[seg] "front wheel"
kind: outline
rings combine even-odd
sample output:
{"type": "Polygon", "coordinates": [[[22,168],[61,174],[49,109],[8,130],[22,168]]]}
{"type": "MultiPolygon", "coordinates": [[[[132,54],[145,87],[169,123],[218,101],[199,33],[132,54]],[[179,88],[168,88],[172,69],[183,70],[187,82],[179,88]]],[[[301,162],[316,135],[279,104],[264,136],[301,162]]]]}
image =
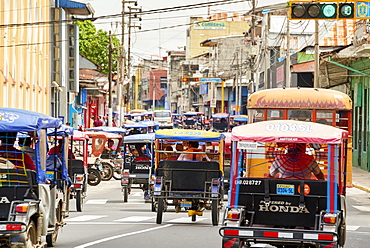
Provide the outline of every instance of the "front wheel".
{"type": "Polygon", "coordinates": [[[125,186],[123,189],[123,196],[124,202],[127,202],[128,200],[128,193],[129,195],[128,190],[128,186],[125,186]]]}
{"type": "Polygon", "coordinates": [[[213,226],[217,226],[219,221],[219,201],[217,200],[212,200],[212,210],[211,208],[212,214],[212,224],[213,226]]]}
{"type": "Polygon", "coordinates": [[[97,186],[101,181],[101,175],[99,171],[95,169],[91,168],[89,168],[88,171],[88,184],[92,186],[97,186]]]}
{"type": "Polygon", "coordinates": [[[111,164],[104,162],[102,164],[102,172],[101,170],[102,180],[105,181],[109,181],[113,176],[113,168],[111,164]]]}

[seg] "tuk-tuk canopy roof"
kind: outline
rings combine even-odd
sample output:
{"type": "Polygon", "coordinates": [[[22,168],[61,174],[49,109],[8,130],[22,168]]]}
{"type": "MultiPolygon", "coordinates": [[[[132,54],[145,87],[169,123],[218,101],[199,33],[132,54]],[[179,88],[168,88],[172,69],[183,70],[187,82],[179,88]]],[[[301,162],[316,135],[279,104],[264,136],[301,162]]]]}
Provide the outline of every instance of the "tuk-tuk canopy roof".
{"type": "Polygon", "coordinates": [[[57,129],[55,134],[55,129],[53,128],[48,128],[47,130],[47,134],[48,136],[52,136],[56,134],[58,136],[73,136],[74,134],[74,128],[70,126],[63,125],[57,129]]]}
{"type": "Polygon", "coordinates": [[[36,131],[45,128],[58,128],[62,125],[62,121],[59,119],[39,113],[32,111],[25,110],[21,109],[9,108],[0,108],[0,131],[2,132],[6,131],[10,132],[23,131],[36,131]]]}
{"type": "Polygon", "coordinates": [[[120,139],[123,137],[119,134],[115,133],[111,133],[99,131],[96,132],[92,131],[87,131],[86,134],[87,135],[91,138],[95,138],[112,139],[120,139]]]}
{"type": "Polygon", "coordinates": [[[225,113],[217,113],[215,114],[214,114],[210,117],[213,118],[229,118],[229,114],[225,113]]]}
{"type": "Polygon", "coordinates": [[[234,119],[234,121],[247,122],[248,121],[248,117],[241,117],[237,116],[239,117],[234,117],[233,121],[234,119]]]}
{"type": "Polygon", "coordinates": [[[344,93],[338,91],[326,89],[308,88],[276,88],[274,89],[268,89],[259,91],[251,94],[248,100],[248,108],[284,108],[313,109],[345,109],[352,110],[352,101],[350,97],[344,93]]]}
{"type": "Polygon", "coordinates": [[[149,133],[145,134],[136,134],[125,136],[124,141],[122,142],[127,143],[148,143],[153,142],[155,134],[153,133],[149,133]]]}
{"type": "Polygon", "coordinates": [[[88,131],[100,131],[112,133],[126,133],[126,129],[118,127],[101,126],[97,127],[94,127],[85,129],[88,131]]]}
{"type": "Polygon", "coordinates": [[[166,130],[160,130],[156,131],[155,136],[156,139],[177,140],[188,141],[219,141],[225,138],[225,135],[221,133],[206,131],[195,130],[173,129],[168,129],[166,130]]]}
{"type": "Polygon", "coordinates": [[[199,112],[186,112],[182,114],[185,116],[197,116],[199,112]]]}
{"type": "Polygon", "coordinates": [[[159,126],[159,123],[155,121],[141,121],[137,123],[142,124],[149,126],[147,127],[154,127],[159,126]]]}
{"type": "Polygon", "coordinates": [[[76,140],[81,141],[89,139],[89,136],[85,133],[87,132],[83,132],[76,130],[75,129],[73,136],[73,140],[76,140]]]}
{"type": "Polygon", "coordinates": [[[132,128],[148,128],[148,125],[145,123],[139,122],[137,123],[132,123],[124,124],[123,127],[127,129],[132,128]]]}
{"type": "Polygon", "coordinates": [[[272,142],[287,143],[311,143],[334,144],[339,144],[344,139],[348,139],[348,132],[338,128],[318,123],[289,120],[275,120],[271,121],[265,121],[234,127],[232,131],[232,141],[272,142]]]}

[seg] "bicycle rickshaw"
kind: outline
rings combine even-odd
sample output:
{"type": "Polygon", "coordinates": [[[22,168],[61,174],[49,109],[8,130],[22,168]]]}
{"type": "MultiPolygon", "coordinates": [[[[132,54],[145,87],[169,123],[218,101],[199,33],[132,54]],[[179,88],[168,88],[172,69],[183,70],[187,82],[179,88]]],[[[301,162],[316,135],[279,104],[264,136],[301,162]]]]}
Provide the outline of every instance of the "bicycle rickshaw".
{"type": "Polygon", "coordinates": [[[261,243],[272,245],[279,248],[286,247],[343,247],[345,242],[346,226],[346,183],[348,131],[326,125],[316,123],[291,120],[273,120],[259,122],[233,128],[232,133],[232,158],[229,201],[226,209],[220,234],[223,238],[221,247],[250,247],[254,244],[261,243]]]}
{"type": "Polygon", "coordinates": [[[248,116],[246,115],[233,115],[235,116],[230,116],[230,128],[232,128],[236,126],[244,125],[248,123],[248,116]]]}
{"type": "Polygon", "coordinates": [[[182,120],[183,128],[186,129],[196,129],[197,127],[198,112],[186,112],[184,113],[183,114],[183,122],[182,120]]]}
{"type": "Polygon", "coordinates": [[[121,180],[121,185],[123,194],[124,202],[127,202],[133,184],[138,184],[143,191],[145,200],[149,200],[150,192],[150,184],[151,178],[153,171],[153,149],[154,133],[148,133],[146,134],[138,134],[130,135],[126,136],[123,142],[123,147],[121,148],[123,155],[123,170],[121,180]]]}
{"type": "Polygon", "coordinates": [[[211,209],[212,225],[218,225],[219,217],[219,211],[222,205],[223,187],[223,178],[224,170],[223,166],[224,158],[224,135],[220,133],[209,132],[205,131],[189,131],[178,129],[172,130],[161,130],[156,132],[155,137],[155,182],[152,196],[157,210],[157,214],[156,223],[161,225],[163,214],[169,204],[175,205],[176,212],[181,211],[181,208],[185,208],[193,221],[196,221],[196,216],[202,216],[205,209],[211,209]],[[206,149],[207,142],[218,142],[215,151],[199,150],[198,149],[194,152],[187,152],[180,149],[175,151],[173,148],[179,142],[203,142],[202,146],[206,149]],[[177,155],[184,154],[192,156],[194,161],[178,161],[177,155]],[[197,156],[204,156],[208,156],[209,161],[196,161],[197,156]]]}
{"type": "MultiPolygon", "coordinates": [[[[60,229],[65,224],[64,219],[66,215],[68,180],[68,168],[64,162],[57,170],[57,164],[53,165],[54,170],[52,179],[47,179],[46,170],[47,149],[48,145],[47,138],[47,128],[53,128],[55,132],[62,125],[60,120],[43,114],[19,109],[5,108],[0,108],[0,134],[1,138],[0,155],[0,191],[2,198],[2,202],[0,210],[0,245],[6,247],[30,247],[43,246],[42,237],[44,237],[48,246],[54,246],[60,229]],[[24,138],[17,138],[17,134],[24,138]],[[26,140],[31,142],[26,145],[26,140]]],[[[67,159],[65,152],[63,161],[67,159]]]]}

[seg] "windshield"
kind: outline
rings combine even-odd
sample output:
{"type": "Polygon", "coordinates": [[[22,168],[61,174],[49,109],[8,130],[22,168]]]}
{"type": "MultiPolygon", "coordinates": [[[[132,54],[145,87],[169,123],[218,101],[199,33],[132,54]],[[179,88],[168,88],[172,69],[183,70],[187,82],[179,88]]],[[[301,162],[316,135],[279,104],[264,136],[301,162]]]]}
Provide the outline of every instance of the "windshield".
{"type": "Polygon", "coordinates": [[[171,113],[169,112],[154,112],[154,116],[157,117],[171,117],[171,113]]]}

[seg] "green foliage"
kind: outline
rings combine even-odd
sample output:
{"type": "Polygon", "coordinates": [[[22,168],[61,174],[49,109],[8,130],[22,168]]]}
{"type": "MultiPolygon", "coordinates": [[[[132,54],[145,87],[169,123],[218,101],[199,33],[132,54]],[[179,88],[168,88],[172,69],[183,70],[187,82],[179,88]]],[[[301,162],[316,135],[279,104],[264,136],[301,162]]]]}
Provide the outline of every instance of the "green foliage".
{"type": "MultiPolygon", "coordinates": [[[[79,53],[95,63],[100,66],[99,71],[107,75],[108,75],[108,71],[109,53],[108,49],[109,47],[109,33],[100,29],[96,31],[96,27],[88,20],[86,21],[76,21],[75,23],[79,28],[79,53]]],[[[118,49],[113,49],[112,56],[112,73],[117,74],[118,61],[117,57],[119,56],[118,49]]],[[[120,41],[116,36],[112,35],[112,48],[120,47],[120,41]]]]}

